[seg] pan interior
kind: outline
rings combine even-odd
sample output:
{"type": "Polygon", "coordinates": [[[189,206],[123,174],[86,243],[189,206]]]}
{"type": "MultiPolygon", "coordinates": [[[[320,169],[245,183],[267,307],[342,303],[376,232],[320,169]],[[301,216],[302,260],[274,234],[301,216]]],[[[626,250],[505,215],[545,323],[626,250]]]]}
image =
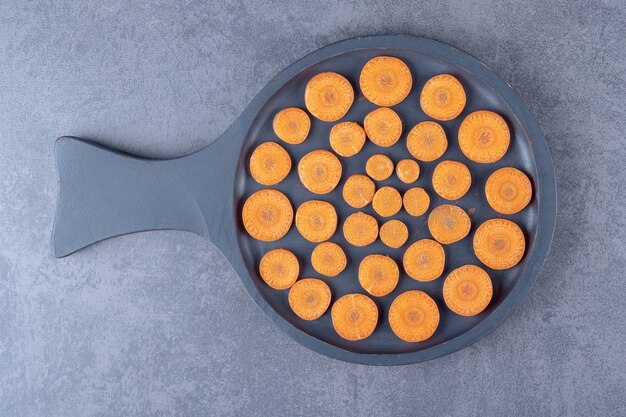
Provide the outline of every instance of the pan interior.
{"type": "MultiPolygon", "coordinates": [[[[535,197],[539,186],[537,169],[529,137],[509,106],[490,86],[463,68],[427,55],[401,49],[372,48],[352,51],[333,56],[306,68],[287,81],[263,106],[253,123],[244,142],[235,180],[235,202],[239,244],[243,259],[259,293],[278,314],[302,332],[343,350],[366,354],[395,354],[419,351],[445,343],[466,332],[490,315],[510,293],[528,264],[529,253],[532,249],[538,225],[538,202],[534,196],[528,206],[518,214],[505,216],[497,213],[490,208],[484,195],[484,185],[490,173],[502,167],[512,166],[522,170],[531,178],[535,197]],[[416,123],[429,119],[419,107],[419,94],[429,77],[443,73],[452,74],[462,82],[467,96],[467,104],[462,114],[453,121],[441,122],[448,139],[448,149],[442,158],[430,163],[418,162],[422,173],[414,184],[404,184],[394,174],[386,181],[376,182],[377,188],[388,185],[402,192],[414,186],[425,187],[431,198],[430,210],[441,204],[449,203],[434,192],[430,179],[435,166],[442,160],[454,160],[464,162],[472,172],[472,186],[465,196],[450,204],[456,204],[470,213],[472,228],[468,237],[459,242],[445,246],[446,264],[443,276],[432,282],[416,282],[402,271],[402,256],[408,245],[420,239],[430,237],[426,223],[426,216],[412,217],[403,210],[394,217],[404,222],[409,227],[409,241],[399,249],[390,249],[379,240],[369,246],[358,248],[346,243],[341,230],[344,218],[358,210],[347,205],[342,199],[341,190],[346,179],[352,174],[365,174],[365,163],[370,156],[377,153],[388,155],[395,163],[404,158],[412,158],[406,147],[406,135],[416,123]],[[412,91],[403,102],[393,107],[403,120],[403,133],[399,143],[389,148],[378,147],[368,140],[361,152],[350,158],[340,158],[343,169],[342,180],[332,194],[316,195],[304,188],[297,175],[297,162],[307,153],[315,149],[330,149],[328,137],[333,123],[322,122],[311,116],[312,124],[308,139],[300,145],[285,144],[277,138],[271,127],[274,114],[286,107],[304,108],[304,92],[307,81],[319,72],[334,71],[348,78],[355,90],[355,101],[347,115],[339,121],[357,121],[361,125],[366,114],[377,107],[365,99],[358,87],[359,71],[369,59],[380,55],[394,56],[403,60],[411,69],[413,80],[412,91]],[[316,245],[302,238],[294,225],[284,238],[274,242],[262,242],[249,237],[241,223],[241,207],[249,195],[265,187],[255,182],[250,176],[248,166],[250,155],[257,145],[267,141],[276,141],[286,149],[292,158],[293,167],[287,178],[273,187],[287,195],[294,209],[307,200],[315,199],[331,202],[336,209],[339,219],[338,230],[330,240],[343,248],[348,258],[348,266],[339,276],[332,278],[322,277],[311,267],[310,254],[316,245]],[[366,255],[376,253],[388,255],[399,264],[401,272],[400,282],[392,293],[384,297],[371,297],[379,307],[379,325],[369,338],[355,342],[342,339],[333,329],[329,309],[319,320],[307,321],[299,319],[288,306],[288,291],[271,290],[259,277],[258,264],[264,253],[275,248],[286,248],[297,254],[301,269],[300,277],[320,278],[329,284],[334,300],[348,293],[366,293],[359,284],[357,277],[358,264],[366,255]],[[478,164],[467,159],[460,151],[457,139],[458,126],[467,114],[478,109],[494,110],[505,118],[511,130],[511,145],[504,158],[494,164],[478,164]],[[484,220],[502,216],[517,223],[524,231],[526,239],[526,256],[516,267],[502,271],[494,271],[481,264],[473,253],[471,240],[476,229],[484,220]],[[393,334],[387,320],[390,304],[397,295],[412,289],[424,290],[437,302],[441,316],[438,330],[430,339],[419,343],[406,343],[393,334]],[[451,270],[468,263],[482,266],[489,274],[493,283],[493,299],[485,311],[475,317],[462,317],[448,310],[443,301],[442,288],[444,279],[451,270]]],[[[375,217],[381,225],[386,219],[377,215],[370,205],[361,210],[375,217]]]]}

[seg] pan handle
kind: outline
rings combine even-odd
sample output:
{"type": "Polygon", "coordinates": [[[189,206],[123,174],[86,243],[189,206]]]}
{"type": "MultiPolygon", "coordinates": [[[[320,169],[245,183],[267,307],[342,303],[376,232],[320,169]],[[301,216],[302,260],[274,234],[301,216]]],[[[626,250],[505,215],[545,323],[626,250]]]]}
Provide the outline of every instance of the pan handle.
{"type": "Polygon", "coordinates": [[[180,158],[160,160],[141,158],[121,152],[75,137],[62,137],[56,140],[55,151],[59,181],[58,199],[51,241],[51,252],[54,257],[64,257],[95,242],[123,234],[149,230],[174,229],[188,231],[209,239],[214,235],[221,241],[227,229],[229,234],[233,233],[232,216],[232,190],[235,153],[229,141],[218,139],[202,150],[180,158]]]}

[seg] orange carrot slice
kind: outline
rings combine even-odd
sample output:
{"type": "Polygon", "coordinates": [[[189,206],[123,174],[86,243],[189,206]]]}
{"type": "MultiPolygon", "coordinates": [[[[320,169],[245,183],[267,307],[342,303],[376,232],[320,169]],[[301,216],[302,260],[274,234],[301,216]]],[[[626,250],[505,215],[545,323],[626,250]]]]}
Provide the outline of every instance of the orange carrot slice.
{"type": "Polygon", "coordinates": [[[401,60],[394,57],[384,56],[380,56],[369,60],[363,68],[360,77],[360,86],[363,93],[369,101],[380,106],[393,106],[403,101],[408,95],[412,86],[412,78],[411,73],[407,65],[401,60]]]}
{"type": "Polygon", "coordinates": [[[347,258],[344,252],[340,246],[331,242],[323,242],[316,246],[311,255],[311,264],[316,271],[322,275],[330,277],[334,277],[340,274],[344,270],[347,265],[347,258]]]}
{"type": "Polygon", "coordinates": [[[264,255],[261,260],[259,266],[259,273],[264,282],[270,287],[279,290],[289,289],[297,280],[299,273],[299,263],[297,258],[291,251],[280,248],[271,250],[264,255]]]}
{"type": "Polygon", "coordinates": [[[399,220],[394,219],[386,222],[381,226],[379,233],[381,241],[387,246],[391,248],[398,248],[405,244],[408,239],[408,235],[409,235],[407,226],[403,222],[399,220]]]}
{"type": "Polygon", "coordinates": [[[440,319],[440,314],[436,302],[424,292],[416,290],[411,290],[403,293],[396,297],[392,303],[389,310],[389,321],[392,331],[401,339],[408,342],[420,342],[428,339],[436,332],[440,319]]]}
{"type": "Polygon", "coordinates": [[[525,237],[520,227],[512,221],[500,218],[488,220],[479,226],[474,235],[473,244],[474,251],[479,260],[491,269],[500,270],[511,268],[519,263],[523,256],[525,251],[525,237]]]}
{"type": "Polygon", "coordinates": [[[273,129],[275,133],[280,139],[289,144],[299,144],[305,141],[309,133],[311,125],[311,121],[309,116],[304,110],[293,107],[283,109],[276,114],[273,121],[273,129]]]}
{"type": "Polygon", "coordinates": [[[257,147],[253,152],[250,158],[250,172],[252,177],[261,184],[266,185],[274,185],[282,181],[289,173],[291,169],[291,159],[289,155],[282,146],[274,142],[265,142],[257,147]]]}
{"type": "Polygon", "coordinates": [[[406,191],[403,197],[403,204],[406,211],[412,216],[420,216],[426,213],[430,205],[430,197],[424,189],[420,187],[415,187],[406,191]]]}
{"type": "Polygon", "coordinates": [[[334,190],[341,178],[342,172],[342,167],[338,158],[332,153],[326,150],[314,150],[305,155],[300,161],[298,165],[298,171],[299,177],[304,186],[310,191],[316,194],[326,194],[334,190]]]}
{"type": "Polygon", "coordinates": [[[358,247],[366,246],[374,242],[378,236],[378,225],[375,218],[362,212],[357,212],[348,216],[345,221],[343,227],[343,233],[346,240],[351,244],[358,247]]]}
{"type": "Polygon", "coordinates": [[[389,147],[395,144],[400,138],[402,131],[402,121],[396,112],[389,108],[381,107],[370,112],[364,119],[364,128],[368,138],[377,145],[383,147],[389,147]]]}
{"type": "Polygon", "coordinates": [[[464,196],[471,186],[471,174],[467,166],[460,162],[454,161],[443,161],[438,164],[433,172],[432,179],[433,189],[442,197],[449,200],[456,200],[464,196]]]}
{"type": "Polygon", "coordinates": [[[487,273],[480,267],[473,265],[465,265],[454,270],[446,277],[443,287],[443,292],[444,300],[449,309],[458,314],[464,316],[473,316],[482,312],[488,305],[492,299],[493,291],[491,279],[487,273]]]}
{"type": "Polygon", "coordinates": [[[376,191],[372,203],[374,210],[380,215],[384,217],[389,217],[398,213],[402,206],[402,198],[399,192],[394,187],[385,186],[376,191]]]}
{"type": "Polygon", "coordinates": [[[447,204],[443,204],[432,210],[428,217],[428,227],[431,234],[439,243],[446,244],[451,244],[461,240],[467,236],[471,227],[471,222],[469,217],[463,209],[457,206],[447,204]]]}
{"type": "Polygon", "coordinates": [[[337,226],[337,215],[334,207],[330,203],[317,200],[311,200],[301,204],[297,209],[295,222],[298,230],[304,238],[312,242],[321,242],[329,239],[335,233],[337,226]]]}
{"type": "Polygon", "coordinates": [[[288,199],[284,194],[277,190],[271,189],[263,189],[252,194],[245,202],[242,211],[242,219],[245,229],[253,238],[263,241],[274,241],[280,239],[287,233],[291,226],[293,219],[293,209],[288,199]]]}
{"type": "Polygon", "coordinates": [[[370,295],[380,297],[384,296],[392,292],[398,283],[399,279],[399,269],[397,264],[388,256],[376,254],[372,254],[365,257],[359,265],[358,274],[359,283],[370,295]]]}
{"type": "Polygon", "coordinates": [[[331,314],[333,325],[338,335],[345,339],[353,341],[365,339],[371,335],[377,326],[378,320],[378,308],[373,300],[366,296],[361,294],[347,294],[335,301],[331,310],[331,314]]]}
{"type": "Polygon", "coordinates": [[[375,192],[375,184],[369,177],[360,174],[356,174],[349,177],[344,185],[342,193],[344,199],[351,207],[358,208],[362,208],[368,205],[373,199],[375,192]]]}
{"type": "Polygon", "coordinates": [[[445,263],[445,252],[442,246],[437,242],[430,239],[422,239],[412,244],[406,251],[403,257],[403,266],[405,271],[409,276],[417,281],[432,281],[438,278],[442,275],[445,263]]]}
{"type": "Polygon", "coordinates": [[[369,176],[373,179],[378,181],[382,181],[388,179],[392,174],[394,169],[394,165],[390,158],[384,155],[380,154],[375,154],[368,159],[366,163],[366,171],[369,176]]]}
{"type": "Polygon", "coordinates": [[[416,161],[409,159],[405,159],[398,162],[396,166],[396,174],[401,181],[408,184],[415,182],[418,178],[420,173],[420,169],[418,164],[416,161]]]}
{"type": "Polygon", "coordinates": [[[458,135],[459,144],[462,152],[472,161],[480,163],[490,163],[498,161],[504,156],[508,149],[510,141],[510,131],[506,122],[501,116],[494,112],[482,110],[471,113],[464,119],[459,128],[458,135]]]}
{"type": "Polygon", "coordinates": [[[407,137],[407,148],[413,157],[420,161],[429,162],[433,161],[441,157],[447,149],[448,143],[445,132],[442,127],[438,123],[430,121],[424,121],[414,126],[409,133],[407,137]]]}
{"type": "Polygon", "coordinates": [[[510,167],[506,167],[498,170],[491,174],[486,182],[485,191],[486,197],[489,204],[495,211],[504,214],[514,214],[520,211],[526,207],[530,201],[532,196],[532,185],[528,177],[521,171],[515,168],[510,167]]]}
{"type": "Polygon", "coordinates": [[[304,320],[313,320],[317,319],[323,315],[329,307],[331,299],[331,291],[329,287],[324,281],[313,278],[306,278],[298,281],[291,287],[288,298],[290,306],[297,316],[304,320]]]}
{"type": "Polygon", "coordinates": [[[333,72],[324,72],[315,76],[307,83],[305,91],[305,104],[310,113],[320,120],[329,122],[336,121],[344,117],[352,105],[354,98],[354,91],[349,81],[341,75],[333,72]]]}
{"type": "Polygon", "coordinates": [[[350,157],[355,155],[361,150],[364,145],[366,138],[365,130],[356,122],[343,122],[333,126],[331,129],[329,139],[332,149],[341,156],[346,157],[350,157]]]}
{"type": "Polygon", "coordinates": [[[466,95],[463,87],[459,80],[453,76],[448,74],[442,74],[431,78],[426,83],[422,91],[420,98],[420,104],[423,111],[429,116],[435,119],[445,121],[451,120],[460,115],[464,108],[466,103],[466,95]]]}

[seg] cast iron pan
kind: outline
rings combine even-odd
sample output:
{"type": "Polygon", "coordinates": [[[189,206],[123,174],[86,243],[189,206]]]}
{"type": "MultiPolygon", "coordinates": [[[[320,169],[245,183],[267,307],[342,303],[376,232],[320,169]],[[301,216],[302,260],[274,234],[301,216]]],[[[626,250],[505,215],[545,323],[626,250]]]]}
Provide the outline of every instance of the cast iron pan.
{"type": "MultiPolygon", "coordinates": [[[[254,99],[243,113],[221,137],[202,150],[177,159],[161,160],[144,159],[105,148],[78,138],[64,137],[57,140],[56,154],[59,177],[58,203],[52,238],[52,255],[62,257],[100,240],[127,233],[159,229],[178,229],[193,232],[213,242],[231,264],[251,296],[267,316],[293,338],[310,349],[341,360],[365,364],[392,365],[420,362],[448,354],[471,344],[490,332],[512,314],[534,281],[549,250],[555,222],[556,202],[555,178],[547,144],[536,122],[519,97],[505,82],[479,61],[463,52],[440,42],[407,36],[374,36],[351,39],[327,46],[303,58],[278,74],[254,99]],[[286,291],[271,290],[258,276],[257,265],[262,255],[272,248],[287,247],[299,256],[302,277],[319,277],[308,262],[314,244],[304,240],[294,227],[279,241],[268,243],[254,240],[243,229],[240,217],[242,204],[248,196],[262,187],[250,178],[247,167],[250,153],[261,142],[277,139],[272,130],[272,119],[278,110],[290,106],[304,107],[304,88],[309,78],[322,71],[335,71],[347,77],[355,88],[355,103],[344,119],[359,121],[375,106],[364,99],[358,88],[359,72],[367,60],[378,55],[396,56],[407,63],[413,74],[414,86],[408,98],[394,108],[403,119],[404,133],[399,143],[391,148],[380,148],[368,141],[362,151],[352,158],[342,158],[343,180],[332,194],[314,196],[301,185],[295,169],[276,187],[287,195],[295,208],[304,201],[317,198],[329,201],[337,208],[340,229],[344,218],[353,211],[341,198],[341,188],[348,175],[363,173],[366,159],[374,153],[386,153],[396,162],[409,156],[405,143],[406,134],[414,124],[427,118],[419,107],[419,94],[427,79],[441,73],[451,73],[462,81],[468,97],[468,105],[456,121],[442,122],[449,141],[449,148],[442,158],[462,161],[469,166],[473,177],[472,190],[456,203],[471,213],[472,230],[466,239],[446,247],[446,266],[443,277],[432,282],[416,282],[403,273],[397,288],[388,296],[374,299],[380,308],[380,323],[371,337],[353,343],[340,338],[332,328],[329,309],[319,320],[301,321],[289,308],[286,291]],[[481,265],[471,250],[471,239],[478,224],[492,217],[506,217],[518,223],[526,233],[527,249],[522,262],[512,269],[501,271],[488,270],[494,285],[494,297],[487,309],[476,317],[461,317],[448,310],[442,301],[442,283],[448,271],[467,263],[481,265]],[[512,131],[511,146],[503,159],[494,164],[479,164],[469,161],[459,150],[456,135],[460,122],[468,113],[478,109],[494,110],[505,117],[512,131]],[[410,289],[423,289],[435,299],[441,311],[440,325],[434,336],[420,344],[403,342],[392,333],[386,318],[391,301],[399,294],[410,289]],[[502,216],[493,211],[486,202],[483,191],[488,174],[503,166],[518,167],[528,174],[533,182],[534,194],[529,206],[516,215],[502,216]]],[[[351,247],[338,231],[332,239],[347,251],[349,266],[338,278],[323,278],[331,287],[334,300],[347,293],[361,292],[356,273],[360,260],[369,253],[388,254],[401,265],[403,251],[414,241],[429,236],[424,217],[411,217],[402,211],[398,217],[409,226],[410,239],[401,249],[389,249],[379,241],[364,248],[351,247]]],[[[309,139],[300,145],[284,145],[295,163],[307,152],[320,148],[329,149],[328,136],[332,124],[313,119],[309,139]]],[[[421,173],[417,182],[407,187],[394,176],[376,186],[392,185],[402,192],[412,186],[426,187],[432,199],[430,209],[444,202],[433,192],[430,179],[435,163],[420,163],[421,173]]],[[[369,206],[365,211],[381,220],[369,206]]]]}

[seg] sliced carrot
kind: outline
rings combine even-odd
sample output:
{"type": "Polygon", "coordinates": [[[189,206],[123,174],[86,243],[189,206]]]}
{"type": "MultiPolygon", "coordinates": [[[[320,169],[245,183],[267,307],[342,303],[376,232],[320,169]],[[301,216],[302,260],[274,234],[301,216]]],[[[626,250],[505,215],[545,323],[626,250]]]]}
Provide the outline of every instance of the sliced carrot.
{"type": "Polygon", "coordinates": [[[402,198],[399,192],[393,187],[386,186],[377,190],[372,201],[372,205],[374,209],[380,216],[389,217],[398,213],[402,207],[402,198]]]}
{"type": "Polygon", "coordinates": [[[497,218],[488,220],[479,226],[474,235],[473,244],[474,251],[479,260],[491,269],[498,270],[502,270],[510,268],[518,264],[524,255],[525,249],[525,238],[521,229],[518,225],[511,221],[504,219],[497,218]]]}
{"type": "Polygon", "coordinates": [[[398,266],[394,260],[387,256],[378,254],[372,254],[365,257],[360,263],[358,271],[358,277],[360,285],[372,296],[381,297],[391,293],[397,285],[399,280],[399,270],[398,266]]]}
{"type": "Polygon", "coordinates": [[[461,208],[457,206],[447,204],[443,204],[432,210],[428,217],[428,227],[431,234],[439,243],[446,244],[451,244],[461,240],[467,236],[471,227],[471,222],[467,213],[461,208]]]}
{"type": "Polygon", "coordinates": [[[352,105],[354,98],[354,91],[349,81],[341,75],[333,72],[324,72],[315,76],[307,83],[305,91],[305,104],[310,113],[320,120],[329,122],[336,121],[344,117],[352,105]]]}
{"type": "Polygon", "coordinates": [[[273,129],[275,133],[280,139],[289,144],[299,144],[305,141],[309,133],[311,125],[311,121],[309,116],[304,110],[293,107],[283,109],[277,113],[273,120],[273,129]]]}
{"type": "Polygon", "coordinates": [[[414,126],[409,133],[407,137],[407,147],[412,156],[420,161],[427,162],[433,161],[441,157],[447,149],[448,143],[445,132],[442,127],[438,123],[430,121],[424,121],[414,126]]]}
{"type": "Polygon", "coordinates": [[[343,122],[333,126],[330,132],[329,141],[332,148],[338,155],[345,157],[350,157],[356,155],[363,148],[366,138],[365,130],[356,122],[343,122]]]}
{"type": "Polygon", "coordinates": [[[451,120],[460,115],[464,108],[466,103],[466,96],[464,88],[457,78],[448,74],[442,74],[433,77],[427,81],[421,93],[420,100],[420,104],[423,111],[429,116],[435,119],[445,121],[451,120]]]}
{"type": "Polygon", "coordinates": [[[345,339],[353,341],[364,339],[370,336],[375,329],[378,323],[378,308],[373,300],[366,296],[361,294],[347,294],[335,301],[331,310],[331,314],[333,325],[338,335],[345,339]]]}
{"type": "Polygon", "coordinates": [[[274,142],[265,142],[257,147],[253,152],[250,158],[250,172],[252,177],[261,184],[266,185],[274,185],[282,181],[289,173],[291,169],[291,159],[289,155],[282,146],[274,142]]]}
{"type": "Polygon", "coordinates": [[[373,199],[375,192],[375,184],[369,177],[360,174],[356,174],[349,177],[345,182],[342,193],[344,199],[351,207],[358,208],[362,208],[368,205],[373,199]]]}
{"type": "Polygon", "coordinates": [[[298,171],[299,177],[304,186],[310,191],[316,194],[326,194],[334,190],[341,178],[342,172],[342,167],[338,158],[332,153],[326,150],[313,150],[300,159],[298,166],[298,171]]]}
{"type": "Polygon", "coordinates": [[[379,56],[368,61],[363,68],[360,75],[360,86],[363,93],[369,101],[380,106],[393,106],[403,101],[408,95],[412,86],[412,78],[411,73],[407,65],[401,60],[395,57],[383,56],[379,56]]]}
{"type": "Polygon", "coordinates": [[[403,204],[406,211],[412,216],[420,216],[426,213],[430,205],[430,197],[424,189],[420,187],[415,187],[408,190],[404,193],[403,200],[403,204]]]}
{"type": "Polygon", "coordinates": [[[407,226],[403,222],[399,220],[394,219],[386,222],[381,226],[379,233],[381,241],[387,246],[391,248],[398,248],[402,246],[406,243],[409,234],[407,226]]]}
{"type": "Polygon", "coordinates": [[[515,168],[509,167],[499,169],[491,174],[486,182],[485,191],[486,197],[489,204],[495,211],[504,214],[513,214],[518,212],[525,208],[531,200],[532,194],[532,185],[528,177],[525,173],[515,168]]]}
{"type": "Polygon", "coordinates": [[[291,287],[296,281],[300,271],[298,259],[291,251],[281,248],[271,250],[264,255],[261,260],[259,266],[259,272],[261,277],[266,284],[272,288],[279,290],[283,290],[291,287]]]}
{"type": "Polygon", "coordinates": [[[297,316],[304,320],[315,320],[322,316],[329,306],[331,301],[331,291],[329,287],[324,281],[313,278],[306,278],[298,281],[291,287],[288,298],[290,306],[297,316]]]}
{"type": "Polygon", "coordinates": [[[347,258],[344,252],[340,246],[331,242],[323,242],[316,246],[311,255],[311,263],[315,271],[325,276],[334,277],[340,274],[344,270],[347,265],[347,258]]]}
{"type": "Polygon", "coordinates": [[[420,173],[420,168],[417,162],[411,159],[405,159],[398,162],[396,166],[396,174],[401,181],[408,184],[415,182],[418,178],[420,173]]]}
{"type": "Polygon", "coordinates": [[[392,303],[389,310],[389,321],[392,331],[401,339],[408,342],[420,342],[428,339],[436,332],[440,319],[440,314],[436,302],[424,292],[416,290],[411,290],[403,293],[396,297],[392,303]]]}
{"type": "Polygon", "coordinates": [[[456,200],[464,196],[470,188],[472,180],[470,171],[465,164],[455,161],[441,161],[436,167],[433,172],[432,179],[433,189],[442,197],[449,200],[456,200]]]}
{"type": "Polygon", "coordinates": [[[470,114],[464,119],[459,128],[458,135],[459,145],[462,151],[470,160],[480,163],[490,163],[498,161],[504,156],[508,149],[510,142],[510,130],[505,120],[499,115],[493,111],[480,110],[470,114]]]}
{"type": "Polygon", "coordinates": [[[430,239],[422,239],[412,244],[405,252],[403,259],[403,266],[406,273],[412,278],[418,281],[432,281],[438,278],[442,275],[445,263],[445,252],[442,246],[437,242],[430,239]]]}
{"type": "Polygon", "coordinates": [[[321,242],[329,239],[335,233],[337,226],[337,215],[334,207],[330,203],[317,200],[311,200],[301,204],[296,211],[296,217],[295,221],[297,229],[304,238],[312,242],[321,242]]]}
{"type": "Polygon", "coordinates": [[[242,219],[245,229],[253,238],[263,241],[274,241],[280,239],[287,233],[291,226],[293,219],[293,209],[289,200],[282,192],[274,189],[263,189],[252,194],[245,202],[242,211],[242,219]]]}
{"type": "Polygon", "coordinates": [[[378,236],[378,225],[375,218],[362,212],[357,212],[348,216],[345,221],[343,227],[343,233],[346,240],[351,244],[358,247],[366,246],[374,242],[378,236]]]}
{"type": "Polygon", "coordinates": [[[402,121],[396,112],[390,108],[382,107],[370,112],[364,119],[364,128],[368,138],[377,145],[383,147],[389,147],[393,145],[399,140],[402,133],[402,121]]]}
{"type": "Polygon", "coordinates": [[[394,164],[390,158],[382,154],[375,154],[368,159],[366,163],[366,171],[369,176],[373,179],[378,181],[382,181],[388,179],[394,171],[394,164]]]}
{"type": "Polygon", "coordinates": [[[492,299],[493,291],[492,283],[488,274],[480,267],[473,265],[464,265],[452,271],[446,278],[443,285],[443,292],[444,300],[449,309],[458,314],[464,316],[473,316],[482,312],[488,305],[492,299]]]}

